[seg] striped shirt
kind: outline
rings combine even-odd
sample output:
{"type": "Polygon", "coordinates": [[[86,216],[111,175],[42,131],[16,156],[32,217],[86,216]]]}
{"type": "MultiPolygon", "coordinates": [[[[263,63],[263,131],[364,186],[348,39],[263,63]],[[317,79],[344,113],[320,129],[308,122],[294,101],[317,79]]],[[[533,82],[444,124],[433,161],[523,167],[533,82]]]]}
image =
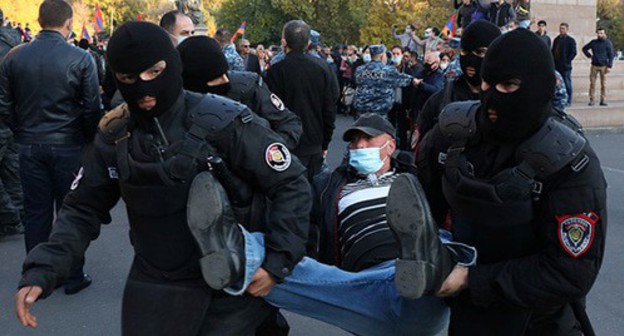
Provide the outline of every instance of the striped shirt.
{"type": "Polygon", "coordinates": [[[338,216],[342,263],[341,268],[350,271],[358,271],[372,266],[384,261],[398,257],[398,249],[396,240],[387,223],[386,216],[386,201],[391,184],[397,176],[393,171],[378,176],[371,175],[367,178],[345,185],[340,194],[338,204],[338,216]]]}

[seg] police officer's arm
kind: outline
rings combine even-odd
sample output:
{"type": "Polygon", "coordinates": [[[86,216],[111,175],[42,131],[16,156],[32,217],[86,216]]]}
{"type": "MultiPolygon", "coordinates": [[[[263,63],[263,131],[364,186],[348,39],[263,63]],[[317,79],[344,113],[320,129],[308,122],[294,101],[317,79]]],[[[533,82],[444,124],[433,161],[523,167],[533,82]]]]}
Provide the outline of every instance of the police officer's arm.
{"type": "Polygon", "coordinates": [[[110,221],[109,212],[119,199],[119,192],[116,181],[111,179],[107,167],[99,153],[101,147],[91,144],[87,149],[83,162],[83,167],[72,184],[72,188],[66,197],[58,215],[48,242],[37,245],[27,256],[23,266],[23,274],[18,286],[20,288],[27,286],[40,286],[43,290],[42,297],[46,297],[51,294],[57,284],[69,275],[71,267],[74,261],[82,258],[90,242],[98,237],[101,223],[106,223],[110,221]]]}
{"type": "Polygon", "coordinates": [[[584,297],[591,288],[597,276],[603,258],[606,229],[606,184],[597,157],[590,150],[590,164],[580,173],[568,172],[563,181],[555,186],[552,191],[544,195],[543,211],[540,215],[541,220],[536,229],[543,240],[543,247],[538,254],[490,265],[478,265],[469,270],[469,288],[473,302],[478,305],[488,307],[506,304],[528,308],[543,308],[556,307],[584,297]]]}
{"type": "Polygon", "coordinates": [[[258,79],[254,95],[255,95],[256,106],[254,106],[254,111],[260,116],[268,121],[275,132],[282,136],[285,144],[291,150],[296,147],[303,132],[301,120],[298,116],[288,109],[277,95],[271,92],[260,76],[258,76],[258,79]]]}
{"type": "Polygon", "coordinates": [[[420,142],[417,148],[416,159],[416,164],[418,168],[418,177],[428,200],[433,218],[440,227],[443,224],[449,209],[449,206],[442,191],[442,183],[443,167],[438,162],[440,154],[446,141],[439,128],[436,124],[424,137],[420,142]]]}
{"type": "Polygon", "coordinates": [[[388,70],[386,79],[392,86],[397,87],[405,87],[409,86],[414,78],[410,75],[404,73],[400,73],[394,66],[390,66],[385,68],[389,69],[388,70]]]}
{"type": "Polygon", "coordinates": [[[435,73],[434,76],[432,83],[428,83],[423,80],[419,85],[417,89],[421,90],[426,93],[431,94],[435,93],[442,90],[444,86],[444,75],[441,73],[435,73]]]}
{"type": "Polygon", "coordinates": [[[309,213],[311,201],[310,187],[304,175],[305,169],[296,158],[292,157],[282,142],[281,137],[255,120],[245,123],[238,119],[221,131],[213,142],[234,172],[245,177],[271,201],[269,217],[265,239],[266,256],[262,267],[278,281],[289,275],[295,265],[304,255],[308,232],[309,213]]]}
{"type": "Polygon", "coordinates": [[[86,142],[89,142],[93,140],[97,130],[98,123],[103,114],[99,90],[99,85],[95,63],[92,56],[85,52],[80,63],[81,68],[75,70],[79,72],[79,77],[81,81],[80,86],[80,95],[79,99],[83,108],[82,115],[82,124],[86,142]]]}
{"type": "Polygon", "coordinates": [[[440,103],[443,97],[443,91],[440,91],[433,94],[425,103],[422,109],[418,115],[416,121],[416,125],[418,132],[417,136],[419,136],[421,140],[433,127],[437,122],[437,118],[440,113],[440,103]]]}

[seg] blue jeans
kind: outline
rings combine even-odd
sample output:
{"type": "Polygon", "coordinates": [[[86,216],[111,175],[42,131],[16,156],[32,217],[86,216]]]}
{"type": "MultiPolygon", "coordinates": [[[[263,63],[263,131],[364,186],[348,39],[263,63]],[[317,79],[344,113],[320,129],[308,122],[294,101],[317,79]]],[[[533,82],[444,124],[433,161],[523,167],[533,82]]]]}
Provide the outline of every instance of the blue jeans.
{"type": "MultiPolygon", "coordinates": [[[[267,302],[277,307],[326,322],[358,335],[435,335],[447,325],[449,317],[449,309],[441,298],[428,296],[413,300],[401,298],[394,284],[395,261],[391,260],[359,272],[347,272],[336,267],[323,264],[313,259],[306,257],[295,266],[291,275],[285,278],[283,283],[277,284],[265,298],[267,302]]],[[[246,268],[243,284],[225,289],[227,293],[234,295],[242,295],[264,259],[264,236],[260,233],[250,233],[242,229],[245,237],[246,268]]],[[[476,251],[472,248],[459,243],[453,243],[441,238],[445,244],[454,244],[453,249],[461,262],[467,266],[474,265],[476,258],[476,251]]]]}
{"type": "MultiPolygon", "coordinates": [[[[69,191],[70,187],[81,164],[83,145],[19,144],[19,155],[20,173],[24,195],[24,216],[22,220],[25,230],[25,242],[27,252],[34,248],[37,244],[48,241],[56,211],[60,208],[66,195],[69,191]]],[[[82,267],[84,260],[77,262],[71,273],[71,277],[82,277],[82,267]]]]}
{"type": "Polygon", "coordinates": [[[564,83],[568,96],[568,104],[571,104],[572,98],[573,89],[572,88],[571,74],[572,70],[566,70],[564,71],[560,71],[561,76],[562,75],[564,83]]]}

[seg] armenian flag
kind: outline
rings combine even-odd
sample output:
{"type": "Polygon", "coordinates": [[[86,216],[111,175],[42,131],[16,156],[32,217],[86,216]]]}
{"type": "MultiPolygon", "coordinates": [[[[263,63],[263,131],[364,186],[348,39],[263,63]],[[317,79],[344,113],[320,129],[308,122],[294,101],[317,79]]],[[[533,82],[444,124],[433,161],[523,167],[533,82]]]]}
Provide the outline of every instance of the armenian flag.
{"type": "Polygon", "coordinates": [[[445,26],[442,30],[443,31],[440,32],[448,37],[453,37],[455,36],[456,28],[456,20],[455,16],[450,16],[445,26]]]}
{"type": "Polygon", "coordinates": [[[93,19],[92,18],[93,26],[94,28],[96,33],[99,32],[104,31],[103,20],[102,13],[100,9],[99,4],[96,4],[96,8],[93,19]]]}
{"type": "Polygon", "coordinates": [[[81,37],[82,35],[82,39],[90,40],[90,36],[88,32],[84,23],[83,22],[81,37]]]}
{"type": "Polygon", "coordinates": [[[241,25],[232,37],[231,40],[232,44],[235,41],[238,35],[242,35],[244,38],[245,29],[246,25],[246,21],[243,21],[241,25]]]}

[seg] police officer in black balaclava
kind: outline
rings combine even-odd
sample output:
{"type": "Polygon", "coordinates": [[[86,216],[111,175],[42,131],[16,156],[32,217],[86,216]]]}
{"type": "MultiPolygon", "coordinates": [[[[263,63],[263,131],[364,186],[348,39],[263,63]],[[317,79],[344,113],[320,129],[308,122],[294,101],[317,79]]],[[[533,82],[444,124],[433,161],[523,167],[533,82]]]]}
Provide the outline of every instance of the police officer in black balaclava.
{"type": "Polygon", "coordinates": [[[546,45],[533,33],[524,29],[517,29],[498,38],[489,46],[482,64],[481,100],[451,103],[441,113],[438,123],[421,142],[417,159],[418,173],[436,221],[441,224],[448,218],[456,241],[475,246],[479,252],[477,265],[469,268],[456,268],[450,276],[455,281],[444,284],[439,294],[453,297],[448,301],[451,308],[450,335],[570,335],[591,334],[591,328],[584,310],[584,298],[591,288],[598,274],[603,259],[606,227],[606,184],[598,158],[583,135],[581,127],[573,118],[552,109],[551,104],[555,82],[553,59],[546,45]]]}
{"type": "Polygon", "coordinates": [[[268,214],[268,226],[249,229],[266,231],[265,262],[253,278],[252,285],[268,292],[273,285],[288,275],[304,254],[310,205],[309,186],[304,174],[306,170],[284,145],[281,137],[270,130],[248,108],[231,100],[213,95],[203,95],[183,90],[180,59],[166,32],[154,24],[138,21],[121,25],[110,39],[107,55],[119,89],[127,103],[111,111],[100,121],[98,133],[59,213],[48,243],[40,244],[27,255],[16,299],[17,316],[24,325],[33,327],[38,324],[28,310],[36,300],[50,295],[59,281],[67,276],[73,261],[82,256],[90,241],[98,236],[101,223],[110,222],[109,212],[121,197],[126,205],[135,256],[124,291],[122,314],[122,335],[250,335],[273,309],[262,300],[251,296],[231,297],[220,290],[240,276],[243,252],[236,247],[240,242],[240,234],[227,234],[234,231],[233,219],[224,214],[223,192],[219,191],[206,163],[208,157],[220,157],[232,172],[272,201],[268,214]],[[227,239],[215,239],[223,234],[227,239]]]}
{"type": "Polygon", "coordinates": [[[436,93],[429,98],[417,118],[413,143],[415,144],[421,139],[432,129],[437,122],[439,114],[446,105],[452,102],[479,99],[481,80],[480,71],[484,55],[492,41],[502,34],[500,29],[488,21],[482,20],[478,20],[470,24],[463,32],[460,44],[460,63],[462,75],[456,78],[448,80],[444,89],[436,93]]]}
{"type": "Polygon", "coordinates": [[[191,91],[203,93],[212,93],[227,97],[244,104],[261,117],[269,122],[272,129],[283,137],[285,143],[290,150],[295,148],[303,131],[300,118],[285,107],[281,99],[271,92],[260,76],[254,72],[240,71],[228,71],[227,61],[217,41],[206,36],[192,36],[176,47],[181,57],[183,69],[182,73],[184,88],[191,91]]]}

